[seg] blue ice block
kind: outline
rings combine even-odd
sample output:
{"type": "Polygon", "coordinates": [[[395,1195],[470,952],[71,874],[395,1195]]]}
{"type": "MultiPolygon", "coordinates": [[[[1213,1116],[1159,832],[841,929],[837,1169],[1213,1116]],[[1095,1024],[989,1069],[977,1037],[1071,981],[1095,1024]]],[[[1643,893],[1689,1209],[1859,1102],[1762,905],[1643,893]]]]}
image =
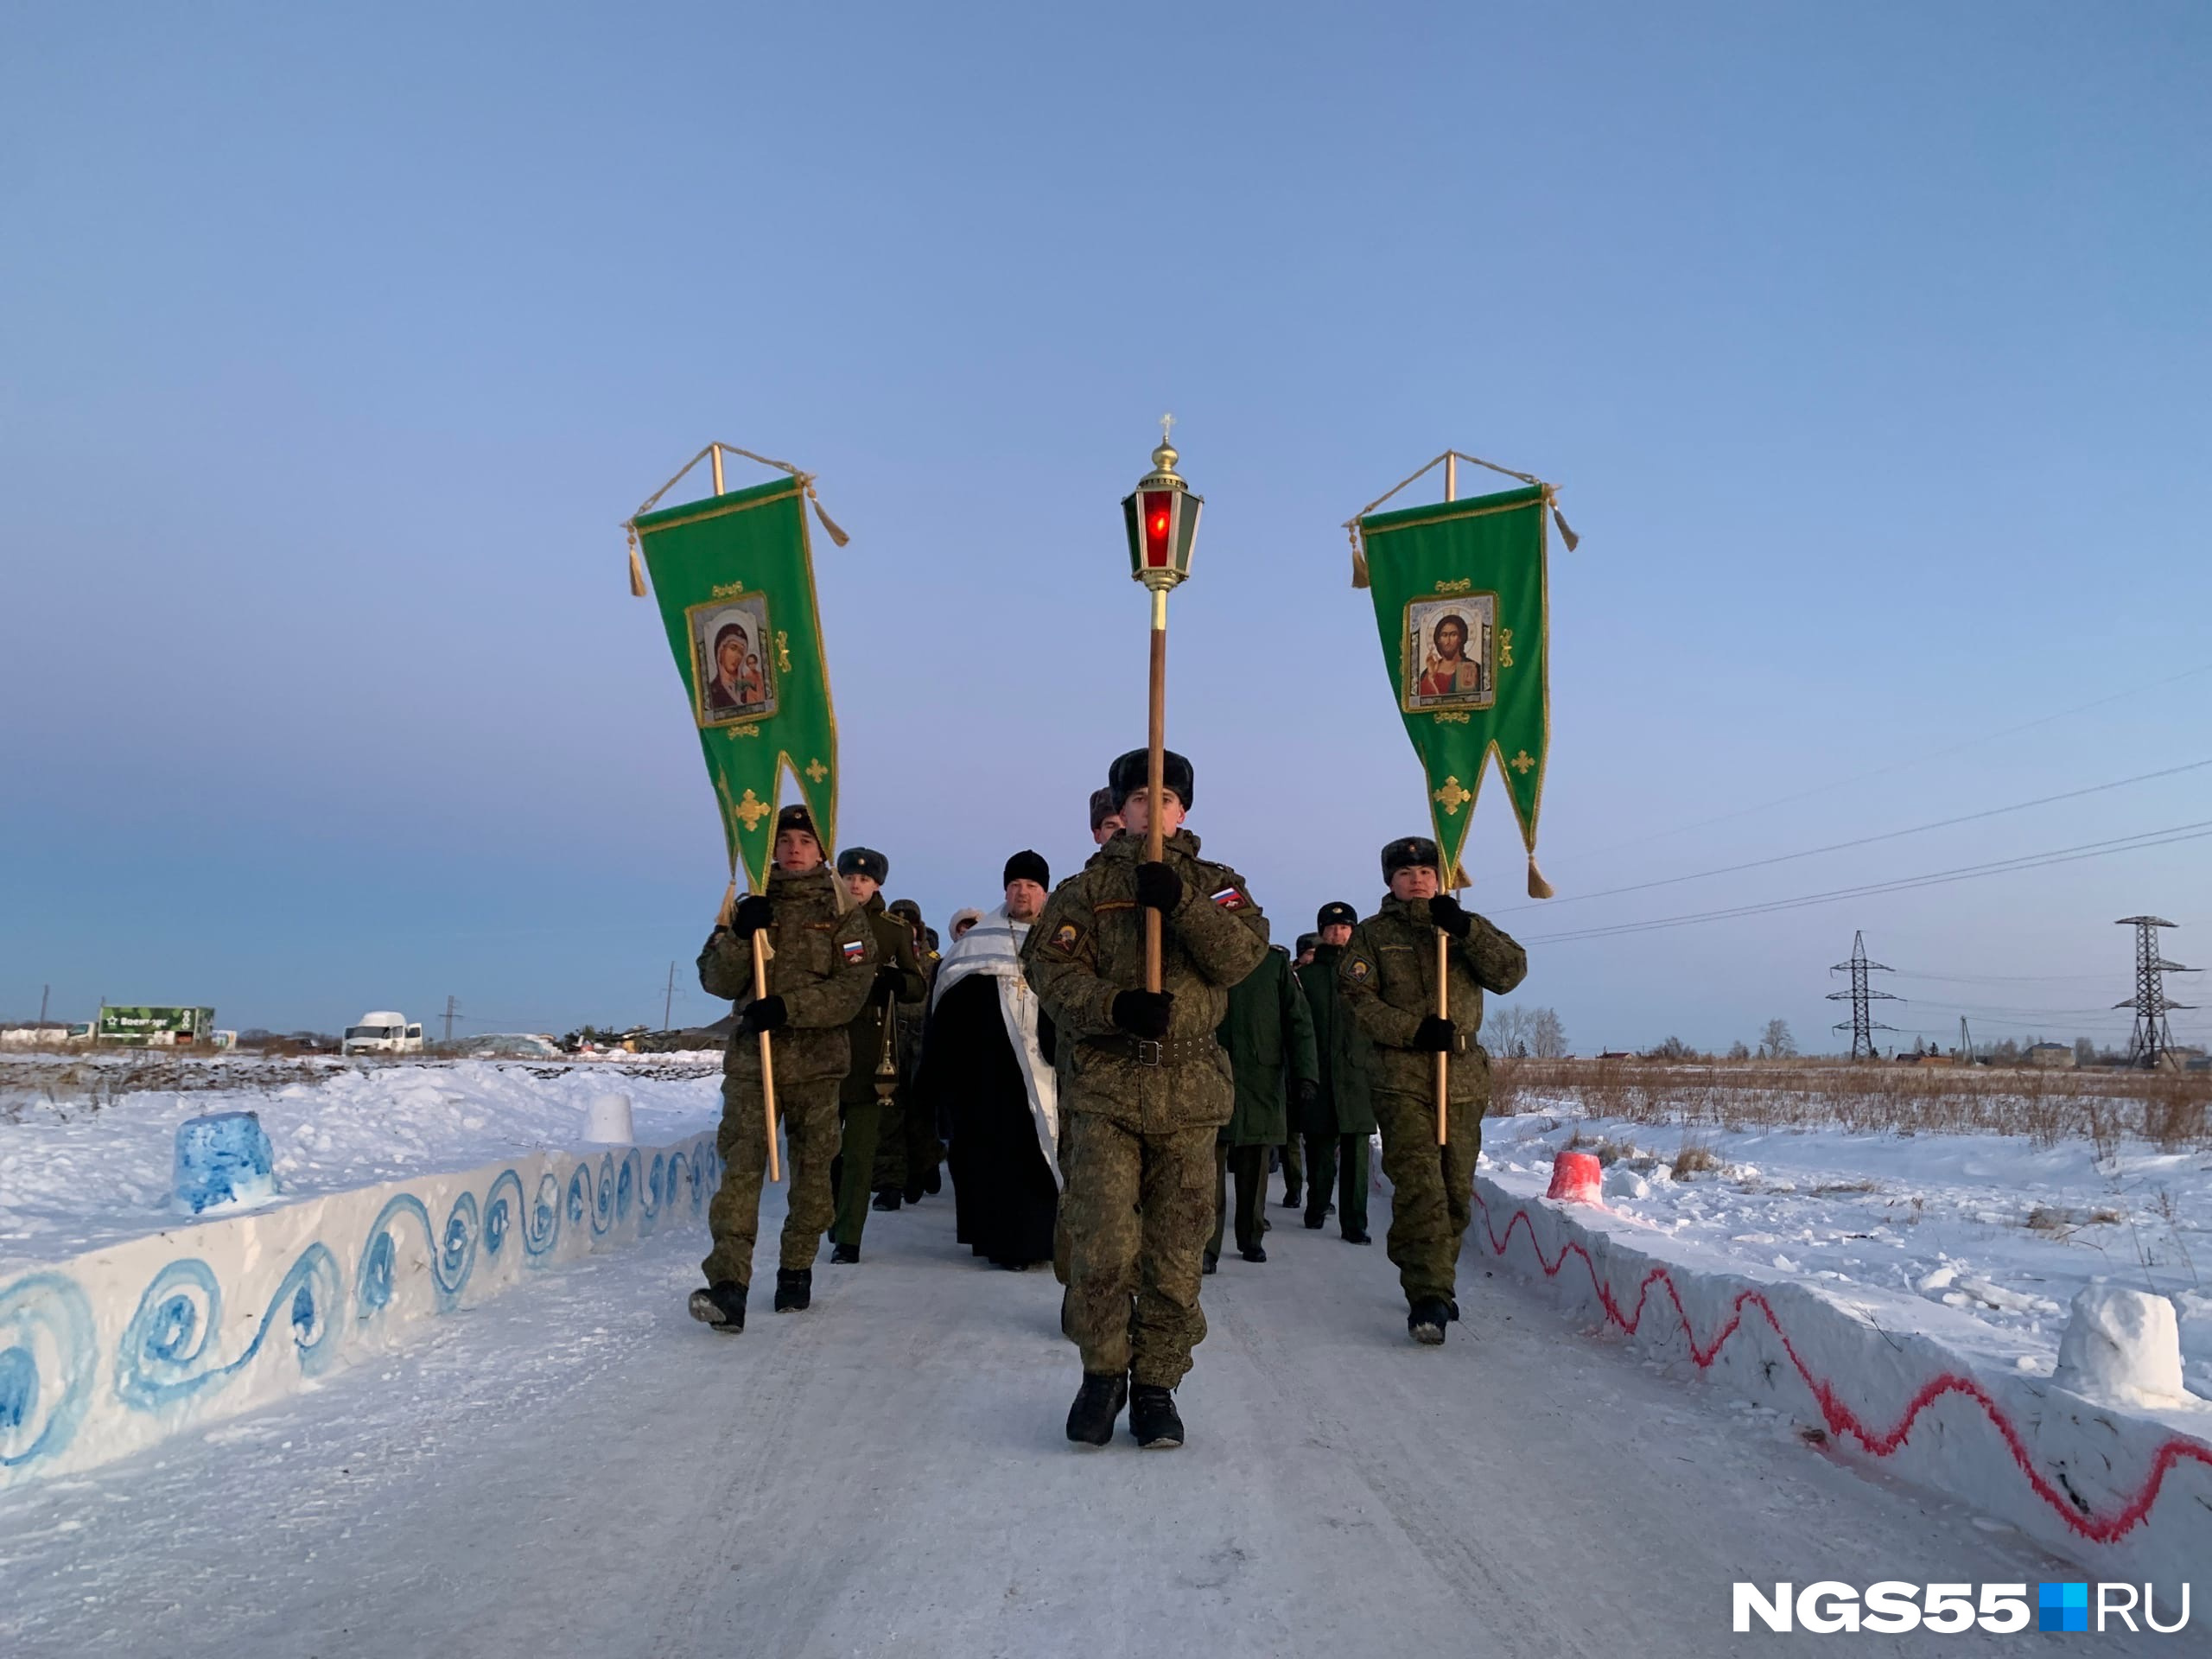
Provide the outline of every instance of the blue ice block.
{"type": "Polygon", "coordinates": [[[222,1205],[257,1202],[274,1195],[272,1147],[255,1112],[239,1111],[203,1115],[186,1121],[176,1129],[173,1188],[177,1206],[195,1214],[222,1205]]]}

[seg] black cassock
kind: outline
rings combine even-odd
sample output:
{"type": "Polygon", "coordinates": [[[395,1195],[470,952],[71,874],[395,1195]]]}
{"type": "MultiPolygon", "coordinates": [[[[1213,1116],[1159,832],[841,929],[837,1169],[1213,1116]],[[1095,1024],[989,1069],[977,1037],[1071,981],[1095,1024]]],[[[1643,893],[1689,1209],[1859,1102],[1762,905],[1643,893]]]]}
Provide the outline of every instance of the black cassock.
{"type": "MultiPolygon", "coordinates": [[[[933,1107],[948,1144],[947,1166],[954,1186],[957,1239],[997,1265],[1015,1268],[1052,1260],[1058,1193],[1056,1179],[1039,1141],[1021,1069],[1001,1016],[996,979],[974,972],[944,993],[930,1019],[924,1043],[920,1093],[933,1107]]],[[[1040,1046],[1050,1062],[1054,1036],[1049,1020],[1040,1017],[1040,1046]]]]}

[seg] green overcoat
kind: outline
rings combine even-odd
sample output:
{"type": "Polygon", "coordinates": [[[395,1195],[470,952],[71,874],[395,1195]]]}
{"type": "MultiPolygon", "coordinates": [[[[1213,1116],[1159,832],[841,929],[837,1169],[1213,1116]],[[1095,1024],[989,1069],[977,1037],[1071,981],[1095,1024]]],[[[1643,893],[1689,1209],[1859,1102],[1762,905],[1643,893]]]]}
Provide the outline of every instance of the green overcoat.
{"type": "Polygon", "coordinates": [[[1235,1102],[1224,1138],[1233,1146],[1277,1146],[1287,1140],[1287,1082],[1319,1081],[1313,1023],[1287,954],[1279,947],[1271,947],[1254,970],[1230,991],[1226,1014],[1216,1034],[1230,1059],[1235,1080],[1235,1102]]]}
{"type": "Polygon", "coordinates": [[[1345,947],[1323,944],[1316,946],[1313,962],[1295,969],[1310,1012],[1319,1067],[1320,1090],[1313,1108],[1303,1115],[1294,1110],[1292,1128],[1301,1135],[1371,1135],[1376,1127],[1369,1084],[1370,1045],[1352,1018],[1337,987],[1337,977],[1345,947]]]}

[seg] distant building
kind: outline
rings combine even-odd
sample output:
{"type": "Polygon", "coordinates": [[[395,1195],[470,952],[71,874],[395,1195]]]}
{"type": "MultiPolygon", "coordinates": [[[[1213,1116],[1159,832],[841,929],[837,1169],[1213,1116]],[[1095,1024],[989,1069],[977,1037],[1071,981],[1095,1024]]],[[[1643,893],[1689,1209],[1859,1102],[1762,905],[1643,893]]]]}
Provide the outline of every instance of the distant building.
{"type": "Polygon", "coordinates": [[[2076,1052],[2071,1045],[2054,1043],[2039,1043],[2030,1046],[2024,1052],[2024,1063],[2032,1066],[2052,1069],[2072,1069],[2077,1065],[2076,1052]]]}

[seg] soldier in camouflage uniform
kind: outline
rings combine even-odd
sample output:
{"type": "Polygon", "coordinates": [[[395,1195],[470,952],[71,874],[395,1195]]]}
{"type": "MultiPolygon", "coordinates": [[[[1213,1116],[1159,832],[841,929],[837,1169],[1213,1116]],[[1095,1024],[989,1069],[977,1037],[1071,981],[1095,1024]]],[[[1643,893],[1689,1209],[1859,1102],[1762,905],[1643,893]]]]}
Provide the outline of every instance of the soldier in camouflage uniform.
{"type": "Polygon", "coordinates": [[[1490,1088],[1489,1058],[1478,1042],[1484,991],[1509,993],[1525,977],[1526,955],[1519,944],[1440,890],[1439,849],[1425,837],[1405,837],[1387,845],[1381,856],[1389,893],[1378,912],[1356,926],[1338,966],[1338,983],[1347,1011],[1369,1041],[1372,1104],[1382,1140],[1384,1168],[1394,1186],[1388,1247],[1409,1306],[1408,1328],[1416,1341],[1440,1344],[1456,1310],[1455,1266],[1471,1210],[1471,1184],[1490,1088]],[[1447,1145],[1438,1147],[1433,1056],[1449,1056],[1447,1145]],[[1437,1015],[1436,940],[1440,928],[1448,937],[1448,1018],[1437,1015]]]}
{"type": "MultiPolygon", "coordinates": [[[[918,999],[926,988],[918,967],[911,927],[903,918],[888,914],[880,890],[889,868],[886,856],[868,848],[851,847],[839,853],[836,872],[856,912],[865,917],[875,940],[878,963],[874,987],[848,1030],[852,1059],[840,1090],[841,1145],[836,1185],[836,1218],[830,1231],[833,1263],[856,1264],[877,1174],[880,1143],[887,1132],[896,1141],[903,1133],[900,1092],[895,1088],[887,1102],[877,1089],[877,1071],[889,1039],[889,1058],[895,1072],[898,1058],[896,1028],[886,1032],[894,1002],[918,999]]],[[[903,1148],[899,1179],[903,1183],[903,1148]]]]}
{"type": "Polygon", "coordinates": [[[779,813],[767,892],[739,900],[728,924],[717,925],[697,959],[701,984],[710,996],[732,999],[740,1006],[725,1054],[724,1109],[717,1142],[726,1169],[708,1214],[713,1249],[702,1265],[709,1284],[689,1299],[692,1317],[727,1332],[742,1331],[767,1150],[758,1033],[771,1032],[778,1107],[787,1149],[788,1212],[782,1231],[774,1310],[801,1311],[810,1304],[811,1262],[836,1211],[830,1169],[839,1147],[838,1090],[852,1059],[846,1029],[875,984],[878,948],[864,913],[847,908],[804,807],[794,804],[779,813]],[[769,937],[768,995],[753,996],[751,940],[764,930],[769,937]]]}
{"type": "Polygon", "coordinates": [[[1067,1420],[1071,1440],[1104,1446],[1126,1402],[1133,1435],[1147,1448],[1180,1446],[1184,1429],[1171,1397],[1206,1328],[1199,1306],[1202,1255],[1213,1224],[1214,1142],[1231,1114],[1235,1086],[1216,1035],[1232,987],[1256,968],[1268,950],[1267,924],[1234,869],[1200,859],[1198,838],[1179,827],[1194,786],[1190,762],[1171,753],[1164,762],[1161,861],[1146,861],[1147,755],[1141,749],[1117,759],[1109,776],[1124,816],[1124,833],[1106,842],[1092,861],[1055,891],[1022,949],[1027,975],[1058,1032],[1058,1099],[1070,1280],[1067,1318],[1083,1355],[1084,1382],[1067,1420]],[[1163,991],[1145,990],[1145,910],[1159,911],[1163,921],[1163,991]]]}
{"type": "Polygon", "coordinates": [[[896,1104],[899,1129],[894,1141],[891,1118],[886,1119],[876,1167],[877,1210],[893,1210],[941,1191],[940,1166],[944,1149],[936,1133],[933,1113],[918,1104],[914,1090],[919,1071],[920,1049],[936,969],[942,958],[924,924],[919,906],[912,900],[898,900],[888,906],[890,912],[909,922],[924,989],[918,998],[900,1000],[897,1011],[899,1063],[901,1082],[896,1104]]]}

